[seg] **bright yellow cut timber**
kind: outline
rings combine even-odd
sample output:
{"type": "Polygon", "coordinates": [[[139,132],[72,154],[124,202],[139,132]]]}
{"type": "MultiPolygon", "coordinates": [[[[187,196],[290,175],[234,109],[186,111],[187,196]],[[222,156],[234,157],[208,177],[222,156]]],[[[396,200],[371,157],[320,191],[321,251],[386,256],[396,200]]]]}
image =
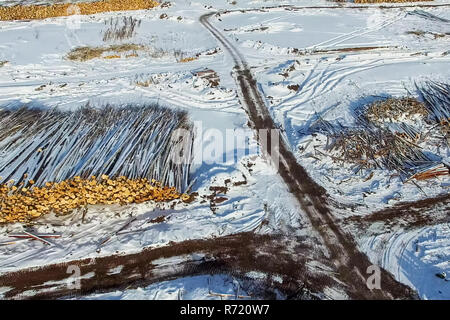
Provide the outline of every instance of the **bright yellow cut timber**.
{"type": "Polygon", "coordinates": [[[174,187],[165,187],[155,180],[151,182],[147,179],[129,179],[125,177],[110,178],[106,175],[101,175],[100,180],[93,176],[89,179],[82,179],[77,176],[72,179],[57,183],[53,182],[47,182],[44,187],[36,187],[29,181],[27,187],[18,188],[9,184],[0,184],[0,223],[25,222],[49,213],[64,214],[68,213],[75,209],[91,204],[116,204],[141,203],[147,201],[163,202],[181,198],[181,196],[174,187]]]}
{"type": "Polygon", "coordinates": [[[122,57],[119,55],[107,55],[109,56],[105,56],[104,59],[118,59],[122,57]]]}
{"type": "Polygon", "coordinates": [[[181,196],[181,200],[184,201],[188,201],[190,198],[190,196],[186,194],[182,194],[181,196]]]}
{"type": "Polygon", "coordinates": [[[198,59],[198,57],[189,57],[185,58],[180,59],[180,61],[178,62],[184,63],[193,61],[198,59]]]}
{"type": "Polygon", "coordinates": [[[157,6],[160,4],[153,0],[103,0],[99,1],[74,3],[74,4],[67,3],[48,5],[19,5],[8,7],[0,7],[0,20],[30,20],[64,16],[68,16],[76,14],[81,15],[89,15],[104,12],[117,11],[138,10],[149,9],[157,6]]]}

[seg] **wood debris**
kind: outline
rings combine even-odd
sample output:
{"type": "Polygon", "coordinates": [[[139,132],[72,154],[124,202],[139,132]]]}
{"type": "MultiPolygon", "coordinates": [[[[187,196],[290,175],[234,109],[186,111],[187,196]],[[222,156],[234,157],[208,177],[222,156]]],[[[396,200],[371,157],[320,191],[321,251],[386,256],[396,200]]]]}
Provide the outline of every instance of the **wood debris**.
{"type": "Polygon", "coordinates": [[[331,141],[325,149],[335,154],[335,160],[340,160],[344,162],[356,164],[365,169],[371,169],[378,168],[382,169],[395,170],[407,176],[413,173],[416,166],[434,162],[417,147],[405,140],[389,131],[380,129],[362,129],[350,129],[342,130],[329,136],[331,141]]]}
{"type": "Polygon", "coordinates": [[[450,84],[429,80],[420,84],[416,83],[416,88],[424,102],[432,119],[438,126],[442,135],[442,138],[448,148],[450,144],[450,84]]]}
{"type": "Polygon", "coordinates": [[[409,179],[421,180],[425,180],[433,178],[440,176],[445,176],[450,175],[450,171],[448,167],[443,164],[439,164],[437,165],[420,171],[411,176],[409,179]]]}
{"type": "Polygon", "coordinates": [[[53,244],[48,241],[38,236],[33,234],[26,231],[24,231],[24,233],[33,239],[40,241],[47,245],[52,246],[52,245],[53,244]]]}
{"type": "Polygon", "coordinates": [[[4,246],[16,244],[16,242],[14,241],[9,241],[11,242],[6,242],[0,243],[0,246],[4,246]]]}
{"type": "MultiPolygon", "coordinates": [[[[9,237],[17,238],[22,239],[28,239],[33,238],[28,234],[25,233],[21,234],[8,234],[9,237]]],[[[35,235],[41,238],[59,238],[62,236],[59,234],[37,234],[35,235]]]]}
{"type": "Polygon", "coordinates": [[[428,111],[424,104],[415,99],[408,97],[403,98],[390,98],[385,100],[377,101],[368,106],[366,112],[366,116],[369,121],[380,124],[386,122],[409,120],[415,117],[422,118],[428,116],[428,111]]]}
{"type": "Polygon", "coordinates": [[[115,232],[104,239],[98,246],[96,251],[99,252],[101,251],[101,247],[107,243],[114,237],[120,234],[120,232],[124,230],[130,226],[133,222],[137,220],[137,218],[135,217],[131,217],[126,223],[115,232]]]}
{"type": "Polygon", "coordinates": [[[205,80],[208,81],[209,85],[212,87],[216,87],[218,86],[220,82],[220,78],[219,77],[215,71],[211,69],[206,69],[204,70],[198,71],[194,73],[195,76],[205,80]]]}
{"type": "Polygon", "coordinates": [[[403,181],[423,180],[449,174],[447,169],[438,158],[423,150],[423,142],[432,143],[434,146],[448,148],[450,136],[450,85],[432,81],[428,81],[416,86],[424,103],[410,97],[396,98],[389,98],[373,102],[367,106],[355,110],[356,126],[352,128],[346,127],[339,123],[333,124],[319,117],[310,127],[311,133],[318,132],[327,135],[327,142],[325,148],[327,154],[314,150],[319,154],[330,157],[337,162],[356,164],[358,173],[361,169],[384,169],[398,172],[403,181]]]}

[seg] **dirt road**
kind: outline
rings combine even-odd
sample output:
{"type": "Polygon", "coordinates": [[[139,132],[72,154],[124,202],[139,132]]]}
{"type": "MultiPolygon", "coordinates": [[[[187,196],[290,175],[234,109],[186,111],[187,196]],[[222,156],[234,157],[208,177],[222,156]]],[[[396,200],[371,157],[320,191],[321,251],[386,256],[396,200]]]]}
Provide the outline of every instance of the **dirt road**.
{"type": "MultiPolygon", "coordinates": [[[[410,290],[405,286],[399,283],[387,272],[382,269],[382,285],[381,290],[369,290],[366,283],[368,277],[367,270],[371,264],[366,255],[359,251],[352,237],[340,229],[326,204],[327,200],[325,190],[312,180],[303,167],[299,165],[289,147],[280,139],[278,150],[271,150],[271,143],[261,147],[267,147],[266,154],[270,154],[273,159],[279,159],[279,173],[299,203],[299,211],[307,216],[314,228],[319,233],[324,245],[329,251],[331,260],[339,274],[339,279],[348,286],[347,291],[352,295],[367,299],[383,299],[408,298],[412,296],[410,290]]],[[[259,129],[278,130],[266,106],[245,59],[227,38],[208,21],[216,12],[201,16],[200,21],[220,43],[232,58],[235,64],[233,74],[239,87],[241,103],[245,108],[252,127],[258,136],[259,129]]]]}

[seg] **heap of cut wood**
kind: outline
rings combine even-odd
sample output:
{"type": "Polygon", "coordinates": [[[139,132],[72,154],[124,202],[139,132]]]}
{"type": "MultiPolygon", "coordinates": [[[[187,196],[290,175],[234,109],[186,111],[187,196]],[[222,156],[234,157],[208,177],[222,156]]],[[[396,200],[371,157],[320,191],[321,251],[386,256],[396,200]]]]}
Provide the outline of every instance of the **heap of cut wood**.
{"type": "MultiPolygon", "coordinates": [[[[450,109],[450,85],[429,81],[420,86],[416,84],[424,103],[410,97],[398,98],[390,98],[372,103],[356,110],[357,126],[352,128],[345,127],[340,124],[334,125],[320,118],[314,123],[311,129],[322,133],[328,137],[325,149],[334,160],[357,165],[359,169],[370,169],[377,168],[397,171],[404,180],[414,179],[423,180],[449,174],[449,169],[443,163],[422,150],[421,143],[426,142],[430,143],[437,136],[438,141],[443,136],[447,149],[450,129],[449,123],[450,109]]],[[[441,142],[437,142],[437,146],[441,147],[441,142]]]]}
{"type": "Polygon", "coordinates": [[[54,17],[77,15],[87,15],[105,12],[115,11],[136,10],[149,9],[157,6],[160,4],[153,0],[129,0],[125,1],[121,0],[97,0],[99,1],[71,3],[57,3],[49,5],[26,5],[4,6],[0,6],[0,20],[20,20],[43,19],[54,17]]]}
{"type": "Polygon", "coordinates": [[[18,109],[0,111],[0,183],[14,180],[17,187],[22,181],[26,184],[29,179],[33,180],[36,186],[42,186],[49,181],[60,182],[79,176],[84,179],[105,174],[114,177],[126,176],[131,179],[147,178],[159,181],[163,184],[176,187],[180,191],[187,189],[193,139],[188,139],[192,129],[185,112],[175,111],[155,105],[138,106],[126,105],[119,107],[92,108],[88,106],[74,112],[64,112],[52,109],[46,110],[23,107],[18,109]],[[186,133],[187,139],[181,141],[175,136],[178,128],[183,128],[186,133]],[[178,153],[183,153],[183,157],[178,157],[178,153]]]}
{"type": "Polygon", "coordinates": [[[357,120],[357,124],[367,130],[381,129],[389,131],[398,136],[411,142],[418,143],[423,141],[425,131],[425,127],[429,127],[429,112],[424,103],[410,97],[403,97],[401,98],[388,98],[383,100],[379,100],[355,110],[355,115],[357,120]]]}
{"type": "Polygon", "coordinates": [[[416,165],[422,165],[431,161],[418,147],[397,135],[387,130],[380,129],[352,128],[329,134],[329,142],[326,147],[329,152],[336,155],[333,159],[345,162],[357,164],[362,169],[371,169],[378,168],[382,169],[395,170],[407,176],[409,176],[416,165]]]}
{"type": "Polygon", "coordinates": [[[413,118],[423,118],[428,116],[428,112],[424,104],[410,97],[403,98],[390,98],[385,100],[377,101],[369,105],[366,111],[366,116],[369,121],[378,124],[382,124],[388,122],[401,122],[409,120],[416,120],[413,118]]]}
{"type": "Polygon", "coordinates": [[[123,205],[131,203],[140,203],[148,201],[163,202],[181,198],[185,202],[190,196],[178,193],[174,187],[166,187],[154,180],[142,179],[130,179],[123,177],[112,179],[103,174],[100,178],[93,176],[89,179],[82,179],[78,176],[66,181],[58,182],[48,182],[42,187],[34,187],[31,180],[26,187],[19,187],[12,185],[12,183],[0,185],[0,223],[25,222],[52,212],[58,214],[67,214],[75,209],[90,205],[105,204],[109,205],[114,204],[123,205]]]}
{"type": "Polygon", "coordinates": [[[435,81],[429,80],[421,83],[416,83],[417,90],[424,101],[431,118],[438,126],[442,135],[442,137],[448,148],[450,145],[450,84],[435,81]]]}

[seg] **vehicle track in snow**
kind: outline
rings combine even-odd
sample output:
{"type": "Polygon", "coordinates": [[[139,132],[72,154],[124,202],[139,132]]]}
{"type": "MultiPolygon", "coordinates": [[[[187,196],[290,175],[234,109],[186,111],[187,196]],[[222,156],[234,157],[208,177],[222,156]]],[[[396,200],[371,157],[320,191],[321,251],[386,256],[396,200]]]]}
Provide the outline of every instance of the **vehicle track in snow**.
{"type": "MultiPolygon", "coordinates": [[[[412,294],[406,286],[398,282],[386,271],[382,270],[381,290],[370,290],[366,284],[368,267],[372,265],[367,256],[359,251],[352,236],[342,231],[327,205],[327,196],[325,190],[312,180],[306,171],[296,160],[294,155],[284,141],[280,140],[278,149],[271,150],[271,143],[270,138],[267,145],[262,145],[263,151],[273,159],[279,159],[278,166],[278,172],[298,202],[301,210],[307,216],[313,227],[318,233],[323,243],[328,250],[332,261],[338,273],[338,279],[346,284],[348,293],[353,296],[357,296],[363,299],[384,299],[411,298],[412,294]]],[[[200,16],[200,21],[211,33],[231,56],[235,64],[233,75],[239,88],[241,102],[248,115],[251,126],[255,131],[258,139],[259,130],[265,129],[270,130],[278,130],[270,114],[258,89],[257,83],[252,76],[250,68],[242,55],[221,32],[210,23],[209,18],[218,13],[214,12],[200,16]]]]}

